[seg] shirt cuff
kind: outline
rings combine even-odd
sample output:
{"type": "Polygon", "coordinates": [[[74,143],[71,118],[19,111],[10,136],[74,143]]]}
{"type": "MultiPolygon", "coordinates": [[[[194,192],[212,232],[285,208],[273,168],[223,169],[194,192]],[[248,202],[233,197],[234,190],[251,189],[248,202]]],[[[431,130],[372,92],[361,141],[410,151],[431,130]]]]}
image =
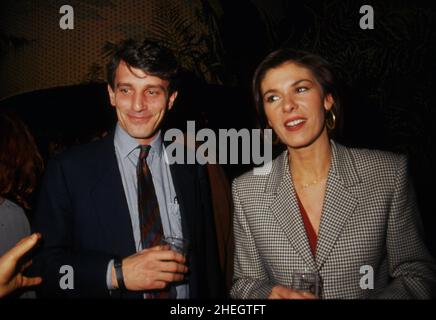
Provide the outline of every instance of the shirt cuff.
{"type": "Polygon", "coordinates": [[[113,285],[112,280],[112,273],[111,271],[114,265],[114,259],[113,259],[109,261],[107,270],[106,279],[107,286],[108,290],[116,290],[116,287],[113,285]]]}

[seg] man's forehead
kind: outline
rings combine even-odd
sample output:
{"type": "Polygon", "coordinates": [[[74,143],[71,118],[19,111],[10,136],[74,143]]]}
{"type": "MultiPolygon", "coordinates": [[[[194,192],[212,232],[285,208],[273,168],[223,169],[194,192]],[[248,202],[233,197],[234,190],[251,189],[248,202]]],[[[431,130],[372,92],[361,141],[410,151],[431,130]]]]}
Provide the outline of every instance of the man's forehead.
{"type": "Polygon", "coordinates": [[[120,79],[130,79],[130,81],[139,81],[143,80],[149,82],[149,81],[160,84],[166,86],[168,85],[168,81],[159,77],[149,74],[138,68],[132,67],[122,60],[119,64],[116,73],[115,82],[126,82],[120,79]]]}

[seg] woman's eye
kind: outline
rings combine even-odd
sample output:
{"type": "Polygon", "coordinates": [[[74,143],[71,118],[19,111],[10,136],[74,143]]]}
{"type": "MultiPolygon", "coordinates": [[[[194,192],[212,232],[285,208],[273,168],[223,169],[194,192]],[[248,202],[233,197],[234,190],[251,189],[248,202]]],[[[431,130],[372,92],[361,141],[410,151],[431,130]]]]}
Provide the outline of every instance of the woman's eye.
{"type": "Polygon", "coordinates": [[[125,88],[121,88],[120,91],[121,93],[125,94],[129,93],[129,89],[125,88]]]}
{"type": "Polygon", "coordinates": [[[279,98],[278,96],[272,95],[270,97],[269,95],[266,99],[267,102],[270,103],[277,101],[279,98]]]}
{"type": "Polygon", "coordinates": [[[306,91],[309,89],[306,87],[299,87],[295,90],[299,93],[301,93],[306,91]]]}

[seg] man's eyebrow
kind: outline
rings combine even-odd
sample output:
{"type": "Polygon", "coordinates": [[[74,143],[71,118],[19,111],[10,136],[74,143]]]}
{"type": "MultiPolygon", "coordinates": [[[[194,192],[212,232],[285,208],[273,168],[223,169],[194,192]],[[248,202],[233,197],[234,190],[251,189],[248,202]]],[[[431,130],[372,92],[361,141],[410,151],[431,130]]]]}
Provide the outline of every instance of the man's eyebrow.
{"type": "MultiPolygon", "coordinates": [[[[165,92],[166,92],[167,89],[164,86],[160,85],[155,85],[151,84],[144,87],[146,90],[149,89],[159,89],[165,92]]],[[[121,82],[116,84],[116,88],[122,87],[126,87],[131,88],[133,87],[133,85],[129,83],[125,83],[121,82]]]]}
{"type": "MultiPolygon", "coordinates": [[[[304,81],[308,82],[313,83],[313,81],[308,79],[301,79],[299,80],[298,80],[291,84],[291,87],[293,87],[301,83],[302,82],[306,82],[304,81]]],[[[270,89],[266,91],[263,95],[264,98],[267,94],[276,92],[279,90],[274,89],[270,89]]]]}
{"type": "Polygon", "coordinates": [[[131,87],[133,86],[129,83],[124,83],[120,82],[122,83],[117,83],[116,86],[117,88],[122,86],[125,87],[131,87]]]}
{"type": "Polygon", "coordinates": [[[146,86],[147,89],[152,88],[157,88],[163,90],[161,91],[165,91],[166,90],[164,86],[160,85],[150,85],[146,86]]]}

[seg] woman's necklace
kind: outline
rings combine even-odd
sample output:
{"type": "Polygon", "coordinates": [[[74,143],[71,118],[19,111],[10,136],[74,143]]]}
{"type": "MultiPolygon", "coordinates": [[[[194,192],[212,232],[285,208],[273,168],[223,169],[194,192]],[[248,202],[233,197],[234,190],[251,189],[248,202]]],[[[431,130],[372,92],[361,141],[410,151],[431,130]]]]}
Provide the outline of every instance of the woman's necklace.
{"type": "Polygon", "coordinates": [[[309,187],[320,183],[326,180],[326,177],[322,177],[324,178],[314,180],[308,183],[304,183],[304,185],[302,182],[301,186],[304,190],[305,189],[309,187]]]}

